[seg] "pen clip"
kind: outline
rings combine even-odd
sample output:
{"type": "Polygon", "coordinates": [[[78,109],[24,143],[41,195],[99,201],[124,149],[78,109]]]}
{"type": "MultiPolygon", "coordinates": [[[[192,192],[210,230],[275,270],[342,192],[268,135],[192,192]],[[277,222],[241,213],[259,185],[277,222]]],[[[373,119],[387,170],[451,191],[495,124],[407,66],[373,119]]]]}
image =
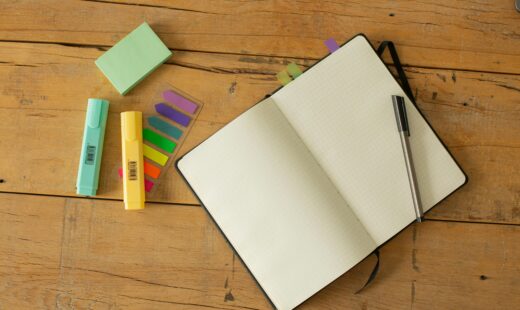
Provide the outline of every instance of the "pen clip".
{"type": "Polygon", "coordinates": [[[408,136],[410,135],[409,131],[409,127],[407,117],[406,108],[405,104],[404,97],[400,96],[392,95],[392,99],[398,130],[400,132],[404,132],[404,134],[408,136]]]}
{"type": "Polygon", "coordinates": [[[103,101],[95,99],[94,100],[90,99],[89,99],[88,103],[87,116],[87,123],[90,128],[99,128],[101,124],[101,119],[103,107],[103,101]]]}

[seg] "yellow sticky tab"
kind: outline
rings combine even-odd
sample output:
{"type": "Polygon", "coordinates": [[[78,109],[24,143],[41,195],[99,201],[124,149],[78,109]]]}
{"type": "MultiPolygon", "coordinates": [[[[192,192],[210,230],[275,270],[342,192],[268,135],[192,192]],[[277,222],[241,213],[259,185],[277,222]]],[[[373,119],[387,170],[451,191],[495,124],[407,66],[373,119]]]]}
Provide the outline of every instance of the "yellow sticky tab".
{"type": "Polygon", "coordinates": [[[277,74],[277,78],[279,82],[283,85],[286,85],[292,81],[292,80],[286,70],[282,71],[277,74]]]}
{"type": "Polygon", "coordinates": [[[147,145],[143,145],[143,148],[144,156],[149,159],[154,161],[160,165],[163,166],[167,163],[169,157],[156,150],[147,145]]]}
{"type": "Polygon", "coordinates": [[[131,111],[121,113],[122,154],[123,180],[125,210],[134,210],[143,209],[145,201],[144,180],[143,148],[142,137],[142,112],[131,111]]]}
{"type": "Polygon", "coordinates": [[[293,79],[295,79],[302,74],[302,72],[296,63],[292,62],[287,66],[287,70],[290,75],[291,75],[293,79]]]}

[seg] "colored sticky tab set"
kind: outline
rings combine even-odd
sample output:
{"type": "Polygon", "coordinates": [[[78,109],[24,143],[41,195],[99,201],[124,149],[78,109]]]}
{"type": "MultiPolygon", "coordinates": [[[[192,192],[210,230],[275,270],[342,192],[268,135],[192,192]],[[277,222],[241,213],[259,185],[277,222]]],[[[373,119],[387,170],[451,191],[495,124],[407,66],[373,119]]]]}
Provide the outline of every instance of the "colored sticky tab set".
{"type": "MultiPolygon", "coordinates": [[[[157,182],[162,170],[168,166],[169,159],[173,157],[175,151],[179,146],[180,142],[200,110],[200,106],[189,99],[172,90],[167,90],[162,93],[163,102],[160,102],[154,105],[156,112],[160,115],[155,115],[147,117],[148,127],[143,129],[143,155],[146,160],[144,163],[145,185],[145,191],[149,193],[157,182]],[[156,179],[154,181],[148,179],[148,178],[156,179]]],[[[119,172],[120,178],[122,175],[122,170],[120,167],[119,172]]]]}
{"type": "Polygon", "coordinates": [[[280,83],[285,86],[293,80],[300,76],[302,72],[298,66],[298,65],[294,63],[291,63],[287,65],[286,69],[277,73],[277,78],[280,83]]]}
{"type": "MultiPolygon", "coordinates": [[[[286,66],[285,70],[278,72],[276,76],[278,81],[284,86],[290,83],[294,79],[300,76],[302,72],[298,66],[298,65],[293,62],[286,66]]],[[[328,38],[324,43],[328,49],[331,54],[340,48],[340,47],[337,43],[333,38],[328,38]]]]}

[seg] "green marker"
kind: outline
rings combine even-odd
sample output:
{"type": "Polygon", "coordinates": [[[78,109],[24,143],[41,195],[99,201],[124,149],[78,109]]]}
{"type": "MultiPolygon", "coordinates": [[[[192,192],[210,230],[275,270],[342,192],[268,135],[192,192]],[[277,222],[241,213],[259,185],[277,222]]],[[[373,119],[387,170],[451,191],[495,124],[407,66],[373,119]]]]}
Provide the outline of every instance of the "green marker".
{"type": "Polygon", "coordinates": [[[109,101],[102,99],[88,99],[88,104],[84,131],[82,148],[80,158],[78,174],[76,187],[78,195],[95,196],[97,191],[102,153],[105,130],[108,115],[109,101]]]}
{"type": "Polygon", "coordinates": [[[95,62],[98,67],[110,81],[120,94],[124,95],[155,69],[170,57],[172,53],[153,31],[147,23],[143,23],[101,56],[95,62]]]}

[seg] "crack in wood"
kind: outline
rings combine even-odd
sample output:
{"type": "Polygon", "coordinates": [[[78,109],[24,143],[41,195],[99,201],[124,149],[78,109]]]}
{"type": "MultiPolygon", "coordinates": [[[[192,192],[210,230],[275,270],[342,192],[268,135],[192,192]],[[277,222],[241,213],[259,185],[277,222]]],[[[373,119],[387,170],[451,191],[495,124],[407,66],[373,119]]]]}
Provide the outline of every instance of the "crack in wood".
{"type": "MultiPolygon", "coordinates": [[[[309,63],[317,61],[323,58],[291,56],[268,54],[249,53],[245,51],[241,53],[233,52],[214,51],[187,49],[171,48],[177,52],[185,52],[207,54],[224,55],[250,57],[278,58],[281,60],[268,63],[287,63],[298,59],[304,63],[309,63]]],[[[462,72],[467,72],[517,76],[520,74],[502,71],[467,69],[469,68],[453,68],[449,67],[416,65],[403,63],[403,68],[407,71],[411,71],[420,74],[429,74],[419,72],[415,69],[448,70],[462,72]]],[[[57,45],[66,47],[89,48],[95,49],[101,51],[105,51],[112,47],[108,45],[92,44],[80,44],[61,42],[38,41],[30,40],[4,40],[0,39],[0,42],[7,43],[12,43],[46,45],[57,45]]],[[[246,69],[240,69],[235,71],[231,70],[225,70],[220,68],[206,69],[206,71],[225,74],[247,74],[270,75],[276,74],[276,72],[246,69]]],[[[206,68],[191,65],[182,64],[174,61],[171,61],[164,64],[174,64],[188,68],[203,70],[206,68]]],[[[67,57],[90,60],[95,58],[80,57],[69,55],[56,54],[56,56],[67,57]]],[[[406,44],[400,44],[401,47],[423,48],[425,47],[406,44]]],[[[427,47],[430,49],[434,49],[450,51],[461,51],[454,49],[427,47]]],[[[493,53],[502,55],[511,56],[511,54],[503,53],[493,53]]],[[[389,62],[386,64],[393,68],[393,63],[389,62]]],[[[303,63],[299,65],[305,66],[303,63]]],[[[44,63],[47,65],[50,63],[44,63]]]]}
{"type": "Polygon", "coordinates": [[[174,62],[169,62],[164,65],[174,65],[182,67],[191,69],[204,71],[212,73],[225,74],[244,74],[267,75],[271,75],[273,76],[277,73],[265,70],[244,69],[246,68],[229,69],[214,67],[206,67],[198,65],[184,63],[174,62]]]}
{"type": "Polygon", "coordinates": [[[113,273],[103,271],[84,268],[73,267],[67,266],[61,266],[61,268],[73,270],[76,270],[89,272],[101,274],[115,277],[123,279],[126,279],[146,284],[165,287],[171,288],[188,290],[201,292],[205,293],[206,291],[201,290],[187,287],[177,286],[170,285],[161,283],[148,281],[128,276],[121,275],[113,273]]]}
{"type": "Polygon", "coordinates": [[[416,291],[415,282],[417,281],[413,280],[411,284],[411,308],[412,310],[415,302],[416,291]]]}
{"type": "Polygon", "coordinates": [[[417,263],[417,249],[415,248],[416,244],[417,232],[417,226],[415,225],[413,225],[412,238],[412,242],[413,246],[412,251],[412,267],[416,272],[420,272],[420,270],[417,263]]]}
{"type": "Polygon", "coordinates": [[[513,90],[519,92],[520,92],[520,88],[515,87],[508,85],[500,83],[496,83],[497,86],[508,89],[513,90]]]}
{"type": "MultiPolygon", "coordinates": [[[[0,191],[0,194],[21,195],[37,196],[50,197],[54,197],[70,199],[89,199],[103,201],[122,201],[122,199],[99,197],[98,196],[86,198],[85,197],[61,195],[54,194],[38,193],[23,192],[11,191],[0,191]]],[[[183,207],[200,207],[200,204],[194,203],[172,202],[151,200],[146,202],[148,202],[160,205],[176,206],[183,207]]],[[[16,108],[0,108],[3,109],[16,110],[16,108]]],[[[220,124],[222,123],[217,123],[220,124]]]]}
{"type": "MultiPolygon", "coordinates": [[[[205,308],[218,309],[222,309],[233,310],[232,308],[218,307],[203,304],[193,303],[187,303],[171,301],[158,299],[145,298],[141,297],[132,296],[120,294],[119,296],[127,297],[128,298],[142,300],[155,302],[171,304],[187,306],[193,306],[205,308]]],[[[247,309],[253,309],[257,310],[254,308],[244,308],[247,309]]]]}
{"type": "Polygon", "coordinates": [[[197,10],[173,7],[161,5],[148,4],[140,3],[134,3],[118,1],[118,2],[111,1],[93,0],[83,0],[81,1],[88,2],[101,3],[117,5],[135,6],[140,7],[156,8],[161,9],[166,9],[176,11],[186,12],[197,13],[215,15],[226,16],[224,15],[229,15],[231,14],[226,14],[213,12],[209,12],[197,10]]]}
{"type": "Polygon", "coordinates": [[[468,148],[481,147],[485,147],[502,148],[508,148],[515,149],[520,148],[520,146],[499,145],[494,145],[483,144],[479,145],[460,145],[448,146],[451,148],[468,148]]]}
{"type": "Polygon", "coordinates": [[[19,64],[11,62],[1,61],[0,60],[0,64],[5,64],[14,66],[25,67],[38,67],[38,66],[26,64],[19,64]]]}

